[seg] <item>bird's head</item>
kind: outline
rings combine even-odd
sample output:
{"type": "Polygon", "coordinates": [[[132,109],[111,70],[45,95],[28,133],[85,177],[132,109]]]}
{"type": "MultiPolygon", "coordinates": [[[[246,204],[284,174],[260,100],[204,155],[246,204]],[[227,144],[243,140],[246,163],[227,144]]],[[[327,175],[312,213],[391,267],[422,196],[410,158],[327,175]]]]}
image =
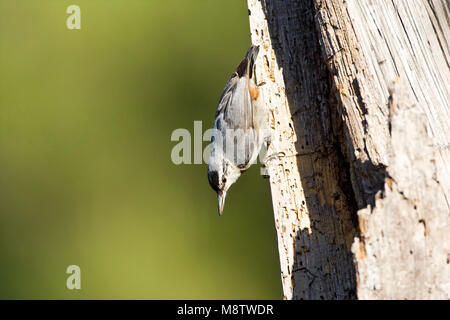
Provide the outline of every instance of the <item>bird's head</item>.
{"type": "Polygon", "coordinates": [[[220,165],[215,165],[210,163],[208,167],[208,180],[210,185],[212,189],[216,191],[218,199],[218,207],[219,215],[222,215],[224,207],[227,192],[231,186],[239,177],[241,173],[239,169],[225,161],[220,165]]]}

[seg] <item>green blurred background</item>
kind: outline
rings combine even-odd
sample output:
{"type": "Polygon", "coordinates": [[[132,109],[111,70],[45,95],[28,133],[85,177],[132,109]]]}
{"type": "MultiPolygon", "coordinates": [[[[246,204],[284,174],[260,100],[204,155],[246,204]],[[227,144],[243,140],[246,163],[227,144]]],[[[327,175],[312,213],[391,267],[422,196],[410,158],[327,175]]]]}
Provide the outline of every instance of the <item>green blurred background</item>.
{"type": "Polygon", "coordinates": [[[204,131],[211,126],[219,96],[230,75],[244,55],[250,43],[246,1],[118,0],[0,0],[0,298],[23,299],[278,299],[282,297],[276,240],[268,181],[260,178],[258,166],[253,166],[229,192],[223,218],[218,216],[216,196],[207,183],[206,165],[175,165],[170,161],[171,150],[177,143],[170,140],[172,130],[183,127],[193,132],[193,120],[202,120],[204,131]],[[72,263],[81,267],[82,290],[66,290],[66,267],[72,263]],[[71,3],[81,6],[82,30],[68,30],[66,9],[71,3]]]}

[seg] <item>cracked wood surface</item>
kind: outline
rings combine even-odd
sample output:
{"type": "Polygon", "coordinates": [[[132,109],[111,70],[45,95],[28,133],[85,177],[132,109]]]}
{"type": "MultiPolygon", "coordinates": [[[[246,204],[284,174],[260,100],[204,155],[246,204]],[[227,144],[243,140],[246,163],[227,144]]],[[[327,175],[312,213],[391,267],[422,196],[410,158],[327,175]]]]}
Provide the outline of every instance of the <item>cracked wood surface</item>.
{"type": "Polygon", "coordinates": [[[441,0],[399,1],[316,0],[312,1],[248,0],[252,43],[261,44],[262,49],[257,64],[258,78],[267,83],[262,89],[263,97],[272,110],[271,127],[274,133],[273,149],[286,155],[276,158],[268,164],[279,250],[284,297],[288,299],[341,299],[356,298],[379,299],[450,298],[449,191],[450,136],[449,3],[441,0]]]}
{"type": "Polygon", "coordinates": [[[321,60],[320,47],[310,4],[300,4],[291,8],[288,1],[267,1],[249,0],[250,23],[253,43],[261,46],[257,64],[257,77],[266,83],[261,89],[264,100],[272,110],[271,127],[274,133],[271,149],[274,153],[281,152],[286,156],[276,157],[267,164],[270,181],[278,243],[284,299],[355,299],[356,279],[351,250],[351,246],[355,233],[353,200],[348,198],[348,193],[343,186],[349,185],[347,172],[341,169],[344,165],[336,144],[337,120],[330,119],[328,70],[321,60]],[[302,17],[302,24],[297,23],[302,17]]]}

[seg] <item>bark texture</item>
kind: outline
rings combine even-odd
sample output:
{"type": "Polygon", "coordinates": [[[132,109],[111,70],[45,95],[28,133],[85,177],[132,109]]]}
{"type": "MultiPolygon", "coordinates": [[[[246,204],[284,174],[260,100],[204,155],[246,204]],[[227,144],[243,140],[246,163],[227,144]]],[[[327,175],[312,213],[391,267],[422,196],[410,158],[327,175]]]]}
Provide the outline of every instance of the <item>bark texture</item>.
{"type": "Polygon", "coordinates": [[[450,137],[449,4],[442,0],[398,1],[316,0],[248,0],[252,42],[261,45],[260,58],[257,63],[258,78],[267,83],[262,89],[264,99],[272,111],[271,127],[274,134],[272,152],[281,152],[282,156],[272,158],[268,165],[277,233],[284,295],[285,299],[379,299],[450,298],[449,189],[450,137]]]}

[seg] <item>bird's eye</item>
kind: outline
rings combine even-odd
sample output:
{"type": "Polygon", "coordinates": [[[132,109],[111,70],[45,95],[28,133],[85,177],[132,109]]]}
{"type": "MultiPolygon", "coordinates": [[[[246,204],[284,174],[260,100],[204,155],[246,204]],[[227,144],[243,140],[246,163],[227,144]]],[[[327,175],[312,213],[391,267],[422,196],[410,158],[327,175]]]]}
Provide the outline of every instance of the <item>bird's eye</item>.
{"type": "Polygon", "coordinates": [[[225,184],[227,180],[224,176],[222,179],[223,184],[224,182],[225,184]]]}

